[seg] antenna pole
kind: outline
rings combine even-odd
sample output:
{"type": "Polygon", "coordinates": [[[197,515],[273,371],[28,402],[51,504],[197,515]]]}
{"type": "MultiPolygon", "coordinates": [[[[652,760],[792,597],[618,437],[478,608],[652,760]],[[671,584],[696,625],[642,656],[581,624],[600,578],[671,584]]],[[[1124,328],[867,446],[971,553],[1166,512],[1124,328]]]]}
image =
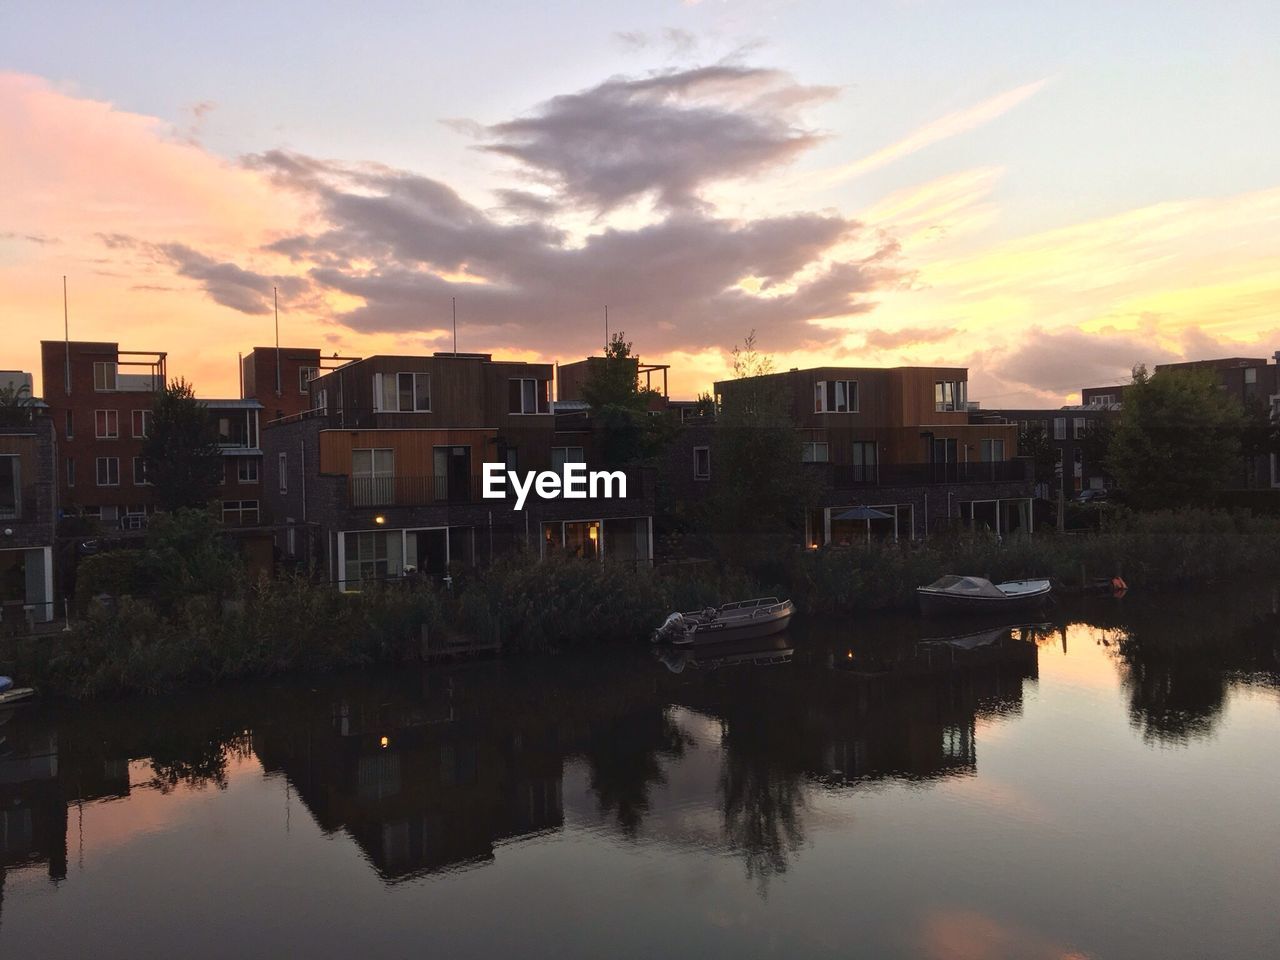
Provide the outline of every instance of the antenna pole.
{"type": "Polygon", "coordinates": [[[456,357],[458,351],[457,340],[456,304],[456,297],[451,297],[451,307],[453,331],[453,351],[456,357]]]}
{"type": "Polygon", "coordinates": [[[605,339],[604,348],[607,356],[609,345],[608,309],[607,304],[604,307],[604,325],[605,339]]]}
{"type": "Polygon", "coordinates": [[[277,287],[273,286],[273,305],[275,320],[275,339],[276,361],[276,394],[277,398],[282,397],[282,385],[281,358],[279,334],[278,299],[278,294],[277,287]]]}
{"type": "Polygon", "coordinates": [[[67,285],[67,277],[63,274],[64,312],[64,333],[65,355],[64,384],[65,394],[69,396],[71,391],[70,349],[69,340],[69,319],[67,285]]]}

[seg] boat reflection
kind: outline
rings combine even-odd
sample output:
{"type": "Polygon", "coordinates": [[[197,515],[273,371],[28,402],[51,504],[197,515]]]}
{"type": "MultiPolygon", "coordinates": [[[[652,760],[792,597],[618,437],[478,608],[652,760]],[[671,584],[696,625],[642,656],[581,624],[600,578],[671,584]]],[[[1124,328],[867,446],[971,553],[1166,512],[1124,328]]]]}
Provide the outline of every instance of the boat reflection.
{"type": "Polygon", "coordinates": [[[730,666],[766,666],[790,663],[795,651],[788,634],[782,633],[771,636],[682,647],[659,647],[654,650],[654,655],[672,673],[681,674],[686,668],[715,669],[730,666]]]}

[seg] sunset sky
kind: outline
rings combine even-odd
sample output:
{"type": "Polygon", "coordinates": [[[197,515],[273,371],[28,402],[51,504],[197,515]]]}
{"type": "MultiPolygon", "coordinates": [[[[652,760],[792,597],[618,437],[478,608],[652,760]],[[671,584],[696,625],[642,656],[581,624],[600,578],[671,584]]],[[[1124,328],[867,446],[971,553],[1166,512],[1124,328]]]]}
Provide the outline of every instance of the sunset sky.
{"type": "Polygon", "coordinates": [[[1061,404],[1082,386],[1124,380],[1133,363],[1280,350],[1280,56],[1280,7],[1271,2],[963,2],[947,0],[575,3],[88,3],[5,1],[0,8],[0,368],[38,369],[38,340],[62,337],[62,275],[69,277],[71,336],[164,351],[203,396],[236,395],[236,352],[272,342],[271,287],[280,288],[282,342],[350,355],[451,349],[450,297],[458,298],[459,349],[567,361],[600,349],[604,308],[645,359],[673,364],[672,394],[690,397],[724,372],[728,349],[752,328],[779,366],[968,364],[971,397],[991,406],[1061,404]]]}

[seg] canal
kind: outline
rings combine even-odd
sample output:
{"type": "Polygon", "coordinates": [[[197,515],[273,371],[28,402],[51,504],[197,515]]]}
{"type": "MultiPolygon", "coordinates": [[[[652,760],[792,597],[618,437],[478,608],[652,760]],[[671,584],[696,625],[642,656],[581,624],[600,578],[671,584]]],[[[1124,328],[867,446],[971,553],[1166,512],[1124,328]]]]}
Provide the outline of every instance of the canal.
{"type": "Polygon", "coordinates": [[[1280,954],[1280,596],[1262,585],[1229,593],[1066,603],[1045,623],[1012,627],[868,617],[798,624],[777,642],[662,660],[650,654],[518,659],[204,691],[178,698],[84,705],[40,704],[0,714],[0,956],[385,957],[419,956],[1036,958],[1255,958],[1280,954]]]}

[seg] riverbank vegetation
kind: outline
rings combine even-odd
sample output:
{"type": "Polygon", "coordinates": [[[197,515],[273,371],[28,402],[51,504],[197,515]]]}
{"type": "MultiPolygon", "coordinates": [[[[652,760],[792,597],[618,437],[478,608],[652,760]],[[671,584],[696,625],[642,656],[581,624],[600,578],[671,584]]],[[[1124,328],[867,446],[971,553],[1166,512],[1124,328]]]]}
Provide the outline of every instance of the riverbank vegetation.
{"type": "Polygon", "coordinates": [[[368,584],[359,592],[345,594],[300,575],[250,581],[213,521],[197,510],[157,518],[144,548],[90,558],[84,565],[69,633],[23,641],[3,653],[9,669],[49,692],[78,698],[152,692],[250,677],[336,670],[421,657],[425,629],[499,640],[511,652],[540,652],[642,642],[667,613],[764,593],[791,596],[802,613],[843,613],[911,607],[916,586],[956,571],[1001,579],[1050,576],[1069,589],[1087,579],[1120,575],[1135,589],[1156,590],[1274,569],[1280,557],[1280,520],[1208,510],[1136,513],[1112,508],[1098,531],[1077,535],[1048,534],[1000,541],[980,532],[937,537],[925,543],[875,543],[854,547],[780,553],[752,569],[716,562],[652,568],[511,556],[486,569],[460,571],[450,591],[422,579],[368,584]]]}

